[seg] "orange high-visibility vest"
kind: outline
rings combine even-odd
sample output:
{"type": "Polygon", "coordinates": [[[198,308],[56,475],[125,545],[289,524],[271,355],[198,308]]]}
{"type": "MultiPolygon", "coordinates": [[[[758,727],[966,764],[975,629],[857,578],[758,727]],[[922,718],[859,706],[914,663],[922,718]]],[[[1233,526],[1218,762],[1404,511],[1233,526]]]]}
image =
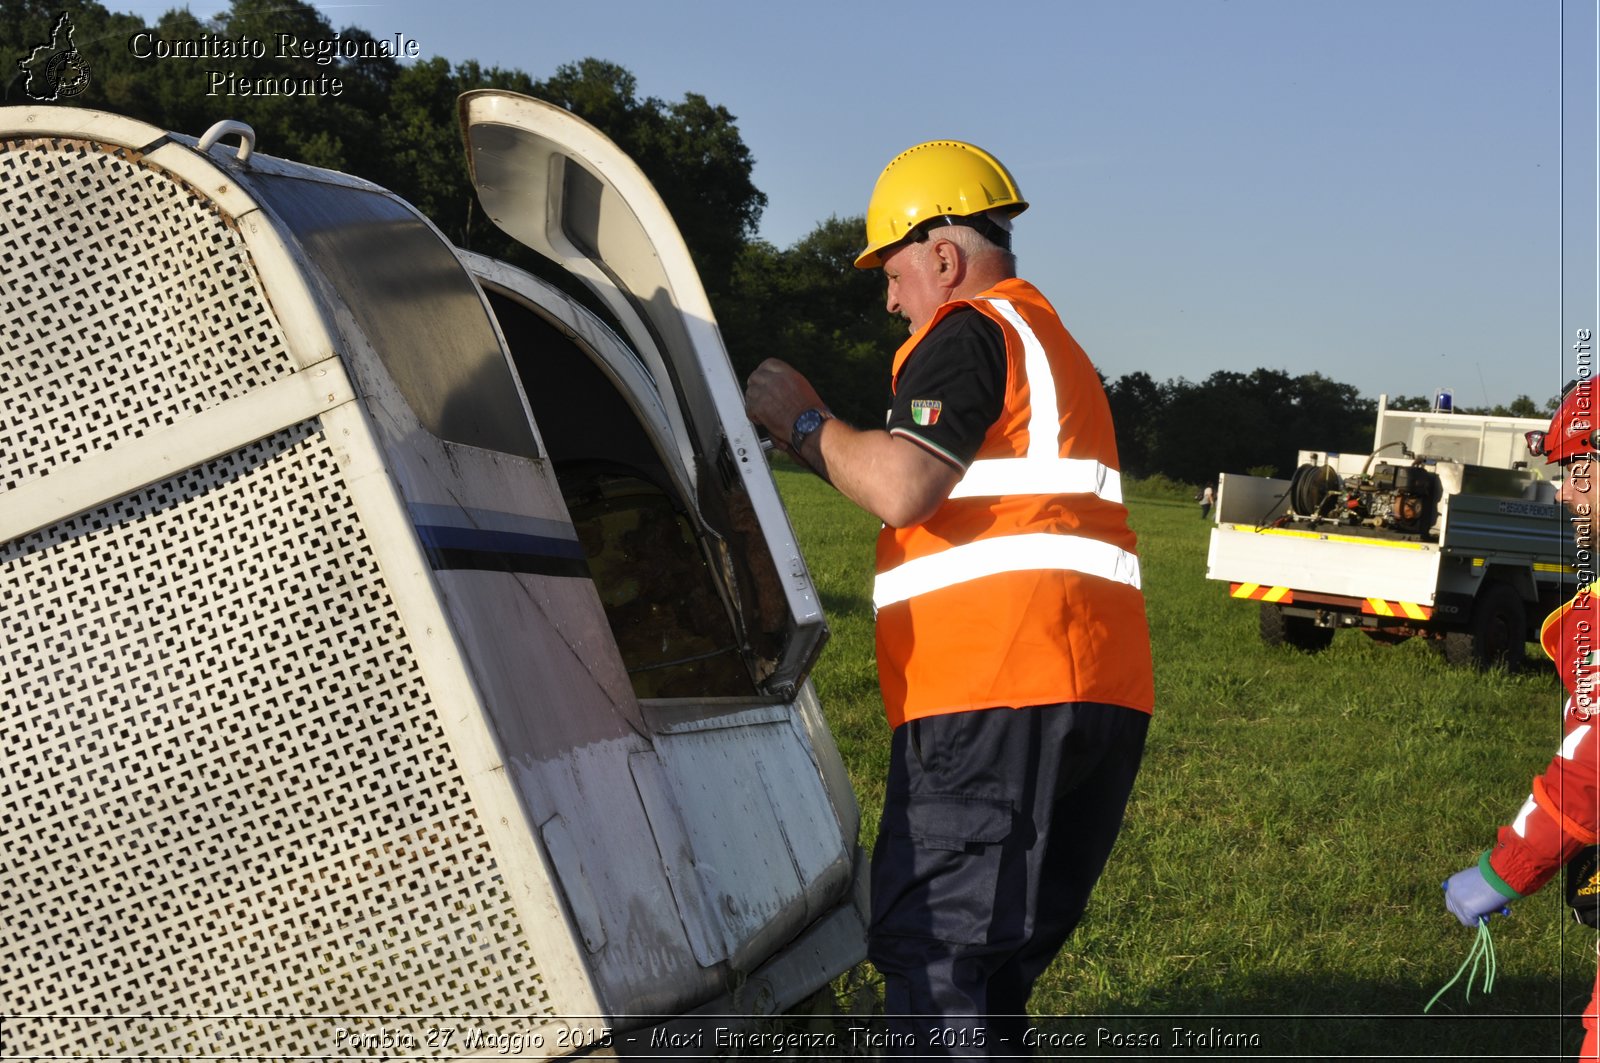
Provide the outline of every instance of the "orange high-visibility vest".
{"type": "Polygon", "coordinates": [[[970,306],[999,324],[1006,341],[1007,381],[1002,412],[948,500],[923,524],[885,529],[879,535],[874,593],[880,683],[890,725],[929,715],[1002,706],[1018,707],[1092,700],[1149,712],[1154,702],[1150,645],[1135,544],[1122,500],[1116,446],[1108,403],[1094,368],[1041,292],[1013,277],[970,300],[948,302],[898,350],[893,364],[894,381],[931,327],[957,306],[970,306]]]}

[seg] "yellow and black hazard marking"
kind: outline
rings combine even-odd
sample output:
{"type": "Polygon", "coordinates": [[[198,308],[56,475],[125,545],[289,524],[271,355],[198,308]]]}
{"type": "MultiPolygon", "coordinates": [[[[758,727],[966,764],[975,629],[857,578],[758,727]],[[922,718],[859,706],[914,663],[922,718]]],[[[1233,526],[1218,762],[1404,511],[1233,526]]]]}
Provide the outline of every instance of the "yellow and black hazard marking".
{"type": "Polygon", "coordinates": [[[1392,601],[1376,598],[1367,598],[1362,601],[1362,614],[1414,620],[1426,620],[1431,619],[1433,611],[1432,607],[1404,601],[1392,601]]]}
{"type": "MultiPolygon", "coordinates": [[[[1577,565],[1573,563],[1533,562],[1532,567],[1535,573],[1571,574],[1577,572],[1577,565]]],[[[1488,564],[1487,558],[1474,557],[1469,560],[1473,568],[1480,569],[1488,564]]]]}
{"type": "Polygon", "coordinates": [[[1253,583],[1230,583],[1230,595],[1235,598],[1257,600],[1281,604],[1288,604],[1294,601],[1293,591],[1289,587],[1273,586],[1265,586],[1253,583]]]}

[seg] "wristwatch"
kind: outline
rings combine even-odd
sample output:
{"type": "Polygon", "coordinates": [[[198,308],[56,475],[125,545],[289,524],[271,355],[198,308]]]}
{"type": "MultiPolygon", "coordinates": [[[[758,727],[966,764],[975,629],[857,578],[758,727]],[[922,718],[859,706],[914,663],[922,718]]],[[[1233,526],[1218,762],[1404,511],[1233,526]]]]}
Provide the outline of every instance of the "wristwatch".
{"type": "Polygon", "coordinates": [[[793,423],[790,442],[791,449],[798,454],[807,438],[818,429],[825,420],[830,419],[833,415],[825,409],[812,407],[799,414],[793,423]]]}

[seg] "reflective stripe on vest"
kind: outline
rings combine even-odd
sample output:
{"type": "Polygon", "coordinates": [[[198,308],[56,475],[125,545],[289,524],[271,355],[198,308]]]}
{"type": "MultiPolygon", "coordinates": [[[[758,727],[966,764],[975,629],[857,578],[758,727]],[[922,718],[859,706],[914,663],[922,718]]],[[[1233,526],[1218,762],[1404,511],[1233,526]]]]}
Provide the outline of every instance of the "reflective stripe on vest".
{"type": "Polygon", "coordinates": [[[1009,301],[995,297],[985,299],[1015,330],[1023,345],[1025,374],[1029,385],[1029,445],[1027,457],[1037,459],[1054,459],[1059,457],[1060,419],[1057,388],[1047,354],[1032,329],[1009,301]]]}
{"type": "Polygon", "coordinates": [[[1023,345],[1025,371],[1030,388],[1029,442],[1027,454],[1021,457],[982,459],[972,462],[950,495],[951,499],[1026,494],[1046,495],[1088,493],[1110,502],[1122,503],[1120,473],[1095,460],[1060,458],[1058,437],[1060,421],[1056,386],[1049,360],[1035,333],[1008,300],[989,296],[985,300],[1015,329],[1023,345]]]}
{"type": "MultiPolygon", "coordinates": [[[[950,494],[951,499],[1030,495],[1091,494],[1107,502],[1123,503],[1119,472],[1094,459],[1060,458],[1060,419],[1055,380],[1047,354],[1034,332],[1008,300],[989,296],[985,300],[1012,326],[1022,343],[1029,394],[1028,450],[1025,456],[974,460],[950,494]]],[[[878,609],[911,597],[989,575],[1038,569],[1074,571],[1141,587],[1138,556],[1101,541],[1069,535],[1038,532],[1003,536],[949,547],[935,554],[911,560],[877,576],[874,583],[874,603],[878,609]]]]}
{"type": "Polygon", "coordinates": [[[1139,590],[1141,582],[1139,557],[1112,544],[1078,536],[1036,532],[983,539],[908,561],[878,576],[874,583],[874,605],[880,609],[915,596],[987,576],[1010,572],[1036,570],[1067,570],[1123,583],[1139,590]]]}
{"type": "Polygon", "coordinates": [[[1026,494],[1046,495],[1088,493],[1110,502],[1123,503],[1119,472],[1093,459],[1043,458],[1024,457],[974,461],[950,494],[949,498],[966,498],[1026,494]]]}

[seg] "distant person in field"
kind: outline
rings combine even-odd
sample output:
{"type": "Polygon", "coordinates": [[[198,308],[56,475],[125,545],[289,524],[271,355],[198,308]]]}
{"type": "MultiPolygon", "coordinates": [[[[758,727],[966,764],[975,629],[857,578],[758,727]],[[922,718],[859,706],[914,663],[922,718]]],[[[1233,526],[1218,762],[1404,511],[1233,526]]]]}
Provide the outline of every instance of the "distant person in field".
{"type": "Polygon", "coordinates": [[[859,268],[884,270],[888,311],[906,318],[911,336],[892,357],[892,409],[885,429],[859,429],[836,420],[808,381],[788,364],[768,359],[748,379],[749,415],[792,454],[885,524],[878,540],[875,589],[879,681],[892,734],[884,813],[873,857],[869,956],[884,977],[891,1048],[899,1054],[1025,1055],[1026,1006],[1034,983],[1076,927],[1118,834],[1141,757],[1154,698],[1150,647],[1134,535],[1127,524],[1110,410],[1096,371],[1042,293],[1015,275],[1011,221],[1027,207],[1009,171],[973,144],[941,140],[912,147],[888,163],[871,195],[859,268]]]}
{"type": "MultiPolygon", "coordinates": [[[[1464,926],[1472,927],[1497,912],[1509,912],[1509,904],[1543,887],[1569,863],[1568,898],[1580,923],[1600,928],[1600,878],[1594,858],[1600,829],[1600,714],[1595,673],[1600,670],[1600,610],[1595,609],[1592,584],[1547,618],[1541,632],[1541,643],[1558,668],[1569,695],[1564,711],[1563,742],[1544,773],[1534,779],[1531,793],[1510,824],[1500,828],[1496,844],[1482,854],[1475,864],[1451,876],[1445,883],[1445,906],[1464,926]]],[[[1569,508],[1579,549],[1593,549],[1596,507],[1600,505],[1595,459],[1600,443],[1596,438],[1593,382],[1588,380],[1568,388],[1546,433],[1529,433],[1529,452],[1563,468],[1564,477],[1556,497],[1569,508]]],[[[1600,997],[1599,972],[1595,992],[1582,1017],[1585,1035],[1580,1059],[1600,1060],[1596,1010],[1600,997]]]]}
{"type": "Polygon", "coordinates": [[[1215,497],[1213,485],[1208,484],[1204,488],[1199,498],[1200,508],[1200,514],[1203,520],[1208,518],[1214,502],[1215,497]]]}

